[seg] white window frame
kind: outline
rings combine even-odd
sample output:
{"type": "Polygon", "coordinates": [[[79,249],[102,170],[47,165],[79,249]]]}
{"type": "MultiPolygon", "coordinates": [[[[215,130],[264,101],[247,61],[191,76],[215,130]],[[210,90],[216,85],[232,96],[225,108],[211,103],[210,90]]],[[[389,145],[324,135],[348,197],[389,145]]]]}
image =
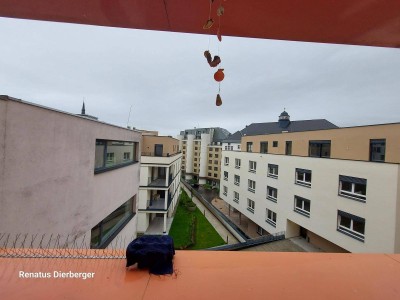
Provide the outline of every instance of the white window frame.
{"type": "Polygon", "coordinates": [[[224,165],[227,166],[229,165],[229,157],[225,157],[224,160],[224,165]]]}
{"type": "Polygon", "coordinates": [[[266,222],[271,225],[271,226],[276,227],[277,214],[273,211],[267,208],[266,211],[266,222]]]}
{"type": "Polygon", "coordinates": [[[277,165],[272,164],[268,164],[268,175],[266,176],[277,179],[278,177],[279,170],[279,166],[277,165]],[[272,170],[273,172],[270,171],[272,170]]]}
{"type": "Polygon", "coordinates": [[[257,226],[257,231],[256,229],[257,235],[258,233],[261,237],[263,235],[264,231],[264,230],[261,226],[257,226]]]}
{"type": "Polygon", "coordinates": [[[239,198],[240,196],[238,192],[234,191],[234,196],[233,201],[237,203],[239,203],[239,198]]]}
{"type": "Polygon", "coordinates": [[[310,172],[303,172],[296,168],[295,177],[295,183],[303,186],[310,187],[311,187],[312,174],[310,170],[306,170],[310,172]],[[306,174],[310,174],[310,179],[308,182],[306,179],[306,174]],[[301,179],[297,178],[299,177],[303,177],[301,179]]]}
{"type": "Polygon", "coordinates": [[[249,161],[249,172],[256,173],[256,169],[257,165],[256,161],[249,161]]]}
{"type": "Polygon", "coordinates": [[[240,186],[240,176],[235,174],[234,177],[234,184],[238,186],[240,186]]]}
{"type": "Polygon", "coordinates": [[[130,160],[130,153],[132,152],[124,152],[123,155],[123,159],[124,161],[129,160],[130,160]]]}
{"type": "Polygon", "coordinates": [[[361,233],[353,229],[355,220],[349,216],[346,217],[350,219],[350,227],[345,226],[340,224],[341,222],[341,218],[347,216],[343,216],[338,213],[337,228],[338,231],[363,242],[364,242],[365,238],[365,219],[364,222],[364,233],[361,233]]]}
{"type": "Polygon", "coordinates": [[[311,201],[308,199],[302,198],[304,197],[295,196],[294,199],[294,211],[307,217],[310,217],[311,205],[311,201]],[[304,209],[306,201],[308,201],[310,204],[310,211],[308,211],[304,209]],[[301,201],[301,207],[298,207],[297,204],[297,199],[300,199],[301,201]]]}
{"type": "Polygon", "coordinates": [[[114,162],[115,160],[115,153],[113,152],[108,152],[106,155],[106,161],[109,162],[114,162]]]}
{"type": "MultiPolygon", "coordinates": [[[[365,195],[363,194],[355,193],[355,188],[356,184],[362,185],[364,184],[341,180],[339,178],[339,195],[344,197],[349,198],[360,201],[365,202],[366,202],[366,193],[365,195]],[[345,190],[342,189],[342,183],[345,182],[351,184],[351,191],[345,190]]],[[[365,184],[365,189],[367,185],[368,184],[365,184]]]]}
{"type": "Polygon", "coordinates": [[[256,183],[254,180],[248,179],[248,191],[253,192],[251,193],[255,193],[256,183]]]}
{"type": "Polygon", "coordinates": [[[236,158],[235,161],[235,167],[236,169],[240,169],[241,165],[241,159],[236,158]]]}
{"type": "Polygon", "coordinates": [[[223,186],[223,193],[226,197],[227,196],[228,190],[227,186],[223,186]]]}
{"type": "Polygon", "coordinates": [[[228,177],[229,175],[227,174],[230,174],[226,171],[224,171],[224,180],[228,181],[228,177]]]}
{"type": "Polygon", "coordinates": [[[247,203],[247,210],[252,213],[254,214],[255,206],[255,201],[254,201],[250,199],[246,199],[248,200],[247,203]]]}
{"type": "Polygon", "coordinates": [[[269,186],[267,186],[267,199],[273,201],[273,202],[277,202],[277,200],[278,190],[276,188],[269,186]],[[275,196],[271,195],[270,196],[269,190],[274,191],[275,191],[275,196]]]}

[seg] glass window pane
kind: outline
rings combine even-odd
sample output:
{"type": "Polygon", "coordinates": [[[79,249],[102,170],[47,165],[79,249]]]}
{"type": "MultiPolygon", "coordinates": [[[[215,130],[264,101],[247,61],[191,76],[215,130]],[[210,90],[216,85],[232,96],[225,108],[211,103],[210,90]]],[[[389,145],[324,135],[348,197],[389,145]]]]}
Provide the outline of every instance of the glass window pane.
{"type": "Polygon", "coordinates": [[[104,167],[104,156],[105,142],[100,140],[98,140],[96,141],[95,158],[95,168],[100,168],[104,167]]]}
{"type": "Polygon", "coordinates": [[[325,144],[322,144],[321,149],[321,157],[330,157],[330,151],[331,145],[327,143],[323,143],[325,144]]]}
{"type": "Polygon", "coordinates": [[[364,222],[360,222],[356,221],[353,220],[353,230],[359,233],[364,234],[365,227],[365,223],[364,222]]]}
{"type": "Polygon", "coordinates": [[[354,193],[362,195],[366,195],[366,185],[359,184],[355,184],[354,193]]]}
{"type": "Polygon", "coordinates": [[[344,191],[352,192],[351,191],[352,187],[352,183],[344,181],[342,181],[342,185],[341,189],[344,191]]]}
{"type": "Polygon", "coordinates": [[[304,201],[304,210],[310,212],[310,201],[304,201]]]}
{"type": "Polygon", "coordinates": [[[345,227],[350,228],[351,220],[350,218],[344,216],[340,216],[340,225],[345,227]]]}
{"type": "Polygon", "coordinates": [[[310,143],[309,148],[310,155],[309,153],[309,155],[313,157],[320,157],[320,148],[318,144],[310,143]]]}

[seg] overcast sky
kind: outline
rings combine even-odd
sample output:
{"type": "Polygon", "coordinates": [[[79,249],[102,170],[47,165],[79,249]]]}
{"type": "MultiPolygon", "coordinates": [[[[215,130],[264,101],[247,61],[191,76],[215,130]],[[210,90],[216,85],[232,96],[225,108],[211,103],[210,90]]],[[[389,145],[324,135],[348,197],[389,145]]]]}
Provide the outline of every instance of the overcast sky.
{"type": "Polygon", "coordinates": [[[124,29],[0,18],[0,93],[72,113],[79,113],[84,99],[86,104],[86,113],[97,117],[102,121],[126,127],[131,105],[132,109],[129,125],[140,129],[157,130],[162,134],[176,136],[180,130],[196,127],[223,127],[233,133],[251,123],[276,121],[285,107],[292,120],[316,119],[324,118],[339,126],[346,126],[400,122],[400,50],[396,49],[294,42],[224,37],[221,43],[213,36],[187,34],[124,29]],[[210,52],[214,55],[219,51],[225,71],[225,78],[221,85],[222,106],[216,108],[215,101],[219,86],[212,77],[217,68],[210,68],[203,54],[210,42],[210,52]]]}

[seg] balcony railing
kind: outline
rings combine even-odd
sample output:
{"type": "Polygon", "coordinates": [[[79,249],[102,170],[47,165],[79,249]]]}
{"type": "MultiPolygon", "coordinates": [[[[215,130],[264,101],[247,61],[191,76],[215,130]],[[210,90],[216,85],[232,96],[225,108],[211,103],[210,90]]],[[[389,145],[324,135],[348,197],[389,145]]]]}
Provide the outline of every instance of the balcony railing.
{"type": "Polygon", "coordinates": [[[179,151],[175,153],[168,153],[162,152],[164,153],[147,152],[142,152],[141,155],[144,156],[161,157],[171,157],[181,153],[181,151],[179,151]]]}
{"type": "Polygon", "coordinates": [[[154,177],[148,177],[148,186],[157,187],[166,187],[170,185],[171,185],[173,177],[172,174],[169,174],[169,178],[168,185],[167,184],[165,175],[164,177],[152,178],[154,177]]]}
{"type": "Polygon", "coordinates": [[[152,210],[163,211],[167,211],[172,201],[172,198],[170,194],[168,196],[167,203],[167,207],[165,210],[165,203],[166,199],[164,198],[160,198],[156,200],[147,200],[146,210],[152,210]]]}

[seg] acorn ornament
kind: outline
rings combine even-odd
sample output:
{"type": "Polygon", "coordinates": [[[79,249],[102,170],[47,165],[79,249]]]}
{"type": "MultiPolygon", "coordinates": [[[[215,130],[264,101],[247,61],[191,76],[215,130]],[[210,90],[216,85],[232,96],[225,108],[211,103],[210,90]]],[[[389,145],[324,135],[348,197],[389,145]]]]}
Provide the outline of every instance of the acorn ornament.
{"type": "Polygon", "coordinates": [[[216,106],[221,106],[222,104],[222,100],[219,93],[218,95],[217,93],[216,102],[216,106]]]}
{"type": "Polygon", "coordinates": [[[214,73],[214,78],[217,82],[221,82],[224,78],[224,72],[223,74],[224,69],[218,69],[218,71],[214,73]]]}

